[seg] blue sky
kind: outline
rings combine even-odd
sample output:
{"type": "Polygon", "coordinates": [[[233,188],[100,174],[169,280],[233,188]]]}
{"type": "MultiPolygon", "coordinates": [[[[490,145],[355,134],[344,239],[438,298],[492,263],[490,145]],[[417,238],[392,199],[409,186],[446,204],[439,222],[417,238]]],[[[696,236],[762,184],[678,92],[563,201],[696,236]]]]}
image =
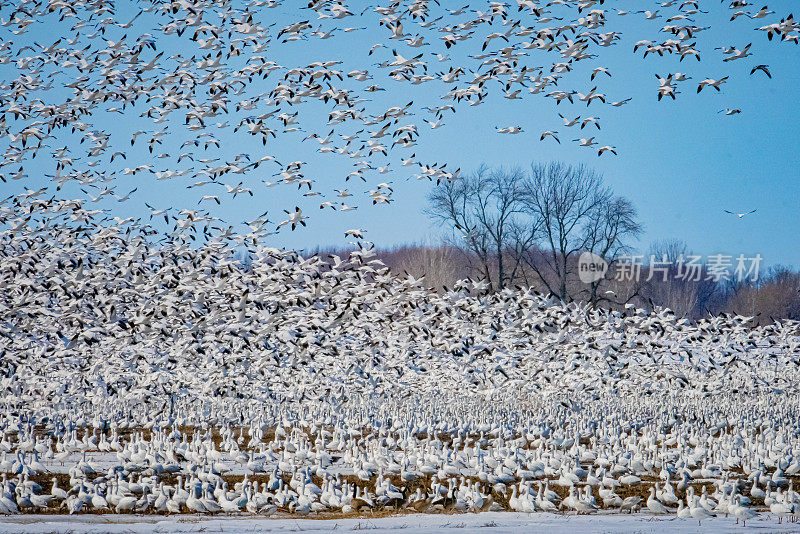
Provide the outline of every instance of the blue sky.
{"type": "MultiPolygon", "coordinates": [[[[364,93],[370,112],[414,100],[414,115],[400,122],[417,124],[422,134],[416,147],[372,158],[374,165],[390,164],[390,174],[369,174],[369,183],[343,182],[353,163],[340,157],[316,154],[317,144],[301,139],[313,131],[325,135],[331,128],[325,124],[330,107],[316,102],[299,107],[304,131],[281,136],[266,146],[242,132],[233,135],[232,128],[216,130],[223,149],[208,153],[228,159],[241,151],[256,157],[271,153],[282,161],[304,160],[304,173],[315,180],[315,189],[329,196],[343,185],[356,194],[357,211],[342,214],[319,210],[320,197],[298,199],[294,186],[265,187],[278,168],[268,164],[245,176],[227,175],[221,181],[234,185],[242,178],[256,195],[231,198],[221,189],[186,190],[191,178],[158,182],[150,176],[117,176],[118,195],[139,187],[131,202],[100,204],[119,216],[147,214],[144,201],[158,207],[196,208],[202,194],[218,194],[224,205],[205,205],[232,223],[268,211],[273,222],[282,220],[283,210],[299,205],[309,214],[308,227],[272,236],[271,246],[301,249],[348,245],[344,230],[363,227],[368,239],[383,247],[406,243],[438,241],[446,232],[423,213],[431,183],[413,178],[413,172],[399,166],[400,158],[415,153],[417,161],[446,163],[449,169],[471,170],[482,164],[527,166],[532,162],[558,160],[593,165],[618,194],[629,197],[637,208],[646,231],[637,245],[642,252],[656,239],[681,238],[698,254],[762,254],[766,263],[800,266],[800,199],[798,118],[800,77],[800,46],[772,41],[753,27],[779,20],[794,8],[791,1],[769,3],[777,14],[755,22],[744,17],[729,23],[731,11],[716,1],[702,7],[713,11],[695,23],[713,28],[696,36],[701,61],[633,54],[633,43],[641,39],[667,39],[667,34],[658,32],[665,20],[646,21],[642,15],[616,16],[610,8],[607,28],[624,34],[619,46],[591,49],[601,56],[581,62],[557,84],[559,89],[585,91],[597,84],[610,101],[633,98],[629,104],[620,108],[597,104],[554,105],[553,100],[534,95],[515,101],[504,99],[499,82],[491,82],[487,103],[476,107],[460,106],[457,113],[445,115],[445,127],[431,131],[421,118],[430,118],[418,106],[450,103],[439,99],[450,87],[439,81],[413,86],[388,79],[375,63],[391,58],[391,47],[407,57],[423,51],[430,73],[442,70],[432,52],[445,52],[437,33],[428,34],[433,45],[414,50],[397,41],[388,42],[388,31],[378,27],[375,14],[345,18],[340,25],[369,28],[323,41],[313,38],[283,45],[274,42],[263,56],[285,66],[304,65],[317,60],[343,60],[342,71],[366,67],[386,92],[364,93]],[[658,83],[654,75],[686,71],[693,79],[679,85],[679,99],[656,101],[658,83]],[[564,128],[556,113],[601,117],[602,131],[564,128]],[[393,204],[373,207],[363,193],[388,179],[394,182],[393,204]],[[570,139],[596,134],[600,144],[613,144],[620,155],[597,157],[597,150],[580,147],[570,139]],[[743,46],[752,41],[753,57],[724,64],[718,46],[743,46]],[[696,95],[697,81],[706,77],[717,78],[731,76],[721,93],[708,89],[696,95]],[[494,126],[522,125],[526,133],[514,136],[497,134],[494,126]],[[538,141],[542,130],[559,129],[562,144],[538,141]],[[768,64],[774,79],[748,73],[754,64],[768,64]],[[590,82],[588,75],[595,66],[605,66],[613,73],[590,82]],[[757,210],[756,214],[739,219],[724,212],[757,210]],[[742,108],[742,113],[731,117],[716,112],[726,108],[742,108]],[[368,57],[368,48],[379,41],[389,45],[368,57]]],[[[179,133],[164,145],[174,157],[155,161],[142,144],[125,147],[132,131],[162,127],[136,115],[146,108],[136,107],[137,112],[96,117],[95,126],[111,132],[129,156],[118,168],[148,163],[160,169],[173,168],[179,143],[190,137],[179,133]]],[[[273,37],[282,25],[315,14],[283,6],[266,12],[265,17],[275,22],[273,37]]],[[[42,173],[54,173],[55,162],[39,157],[26,169],[31,176],[25,188],[47,183],[42,173]]],[[[483,37],[492,31],[484,26],[477,29],[478,40],[447,50],[456,66],[466,53],[478,53],[483,37]]],[[[24,35],[30,41],[49,42],[58,29],[41,23],[24,35]]],[[[537,52],[525,60],[528,65],[550,65],[558,56],[537,52]]],[[[176,42],[159,38],[159,50],[197,53],[176,42]]],[[[613,3],[613,8],[648,9],[657,6],[631,0],[613,3]]],[[[280,71],[248,91],[269,91],[281,76],[280,71]]],[[[22,183],[0,185],[18,191],[22,183]]],[[[486,9],[486,2],[472,2],[475,8],[486,9]]],[[[74,137],[63,142],[76,146],[74,137]]],[[[341,85],[359,86],[347,80],[341,85]]]]}

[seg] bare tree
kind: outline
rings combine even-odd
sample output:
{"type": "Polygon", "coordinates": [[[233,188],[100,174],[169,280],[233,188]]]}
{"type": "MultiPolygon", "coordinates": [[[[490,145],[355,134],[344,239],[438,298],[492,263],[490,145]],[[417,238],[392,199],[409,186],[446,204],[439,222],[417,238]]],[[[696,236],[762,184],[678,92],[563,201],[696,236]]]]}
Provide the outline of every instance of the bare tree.
{"type": "Polygon", "coordinates": [[[650,246],[649,254],[657,258],[661,258],[674,265],[678,265],[681,261],[692,254],[689,250],[687,244],[682,240],[675,238],[656,240],[650,246]]]}
{"type": "Polygon", "coordinates": [[[651,304],[668,308],[674,312],[678,317],[689,317],[695,312],[698,301],[699,292],[704,283],[703,279],[705,274],[703,266],[697,265],[697,276],[692,276],[685,264],[692,255],[684,241],[677,239],[663,239],[651,244],[649,254],[648,276],[644,282],[641,293],[651,304]]]}
{"type": "Polygon", "coordinates": [[[533,243],[536,230],[535,221],[528,217],[520,200],[522,187],[525,180],[524,174],[519,168],[491,170],[483,164],[475,173],[440,183],[429,196],[429,214],[436,219],[452,225],[456,231],[455,245],[464,246],[479,259],[480,269],[492,289],[502,290],[515,276],[521,260],[522,253],[533,243]],[[491,275],[496,270],[496,276],[491,275]]]}
{"type": "Polygon", "coordinates": [[[732,285],[729,297],[723,309],[739,314],[758,317],[757,324],[769,324],[778,319],[800,320],[800,274],[782,266],[773,266],[765,277],[757,281],[741,281],[732,285]]]}
{"type": "Polygon", "coordinates": [[[588,250],[612,263],[626,248],[626,239],[637,236],[641,231],[635,208],[627,199],[616,197],[603,183],[601,175],[584,166],[575,167],[561,163],[552,163],[545,165],[532,165],[530,176],[517,169],[491,171],[483,165],[473,174],[443,183],[436,187],[429,197],[429,213],[435,218],[451,225],[460,236],[455,243],[478,260],[481,273],[489,281],[491,289],[499,290],[520,279],[531,285],[527,275],[533,271],[539,286],[565,301],[581,296],[596,305],[602,299],[597,292],[602,280],[588,286],[575,283],[577,253],[588,250]]]}
{"type": "Polygon", "coordinates": [[[592,215],[600,212],[603,204],[610,201],[611,193],[604,187],[601,175],[583,165],[576,167],[558,162],[546,164],[534,164],[522,198],[526,209],[541,226],[546,253],[540,257],[545,261],[528,261],[529,266],[535,271],[541,281],[552,294],[565,301],[572,299],[567,288],[574,269],[573,255],[588,247],[591,232],[586,230],[592,215]]]}
{"type": "MultiPolygon", "coordinates": [[[[637,220],[637,211],[631,202],[623,197],[615,197],[609,194],[603,197],[593,211],[587,214],[587,222],[585,229],[587,238],[585,248],[590,252],[604,259],[608,266],[608,273],[612,272],[615,264],[619,259],[621,255],[628,253],[631,249],[626,240],[641,234],[643,230],[642,226],[637,220]]],[[[593,307],[602,301],[608,301],[614,303],[620,303],[617,293],[609,292],[616,298],[611,298],[599,292],[600,286],[606,282],[608,278],[602,278],[589,284],[588,300],[593,307]]],[[[638,294],[638,291],[627,296],[625,302],[629,301],[632,297],[638,294]]]]}

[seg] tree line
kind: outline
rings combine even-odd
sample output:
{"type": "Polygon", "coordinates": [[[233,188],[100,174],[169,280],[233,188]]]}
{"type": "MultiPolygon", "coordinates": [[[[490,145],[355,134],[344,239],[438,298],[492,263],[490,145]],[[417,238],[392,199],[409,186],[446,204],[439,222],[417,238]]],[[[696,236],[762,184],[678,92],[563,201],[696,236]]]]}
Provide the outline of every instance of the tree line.
{"type": "Polygon", "coordinates": [[[620,279],[618,270],[633,251],[631,243],[643,233],[636,209],[628,199],[615,194],[598,172],[586,166],[553,162],[545,164],[535,163],[526,171],[518,167],[493,169],[483,165],[472,173],[437,185],[428,196],[427,215],[453,230],[442,245],[401,247],[379,253],[389,267],[396,271],[425,277],[429,286],[443,289],[458,279],[481,277],[493,292],[516,286],[536,289],[565,301],[577,301],[620,309],[628,305],[647,308],[666,307],[688,320],[723,313],[737,313],[754,317],[754,321],[763,324],[782,319],[800,320],[800,274],[785,267],[773,267],[764,272],[758,270],[741,279],[732,271],[720,272],[707,262],[692,264],[691,258],[699,258],[679,239],[657,241],[643,254],[635,277],[620,279]],[[603,276],[588,283],[580,277],[581,253],[589,252],[606,264],[607,270],[603,276]]]}

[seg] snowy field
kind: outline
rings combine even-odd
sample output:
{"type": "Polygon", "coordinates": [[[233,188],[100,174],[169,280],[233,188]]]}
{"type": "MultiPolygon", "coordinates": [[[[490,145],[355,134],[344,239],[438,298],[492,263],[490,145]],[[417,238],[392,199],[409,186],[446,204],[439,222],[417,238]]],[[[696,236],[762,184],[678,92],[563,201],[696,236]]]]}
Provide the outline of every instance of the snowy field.
{"type": "Polygon", "coordinates": [[[89,534],[94,533],[122,533],[221,532],[229,534],[263,532],[274,533],[302,532],[311,534],[332,532],[367,531],[377,534],[403,531],[423,534],[437,532],[496,534],[513,534],[523,532],[545,532],[549,534],[574,534],[580,532],[605,533],[687,533],[720,534],[732,532],[800,532],[800,525],[789,523],[778,524],[775,518],[766,514],[754,520],[744,528],[730,518],[715,518],[704,520],[699,528],[696,521],[638,515],[607,514],[587,516],[544,514],[490,513],[450,515],[433,515],[423,514],[395,517],[324,520],[302,519],[207,519],[196,516],[157,518],[130,516],[23,516],[0,519],[0,533],[54,534],[59,533],[89,534]]]}

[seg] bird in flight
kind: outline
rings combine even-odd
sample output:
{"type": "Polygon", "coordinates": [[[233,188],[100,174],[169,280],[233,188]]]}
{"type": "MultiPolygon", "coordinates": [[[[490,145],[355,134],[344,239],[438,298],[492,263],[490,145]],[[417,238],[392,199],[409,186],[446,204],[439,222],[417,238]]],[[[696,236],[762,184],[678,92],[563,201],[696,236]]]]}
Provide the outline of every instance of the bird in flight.
{"type": "Polygon", "coordinates": [[[746,215],[748,215],[756,212],[757,210],[758,209],[754,209],[748,212],[738,213],[727,210],[723,210],[727,213],[736,215],[738,218],[742,218],[746,215]]]}
{"type": "Polygon", "coordinates": [[[500,127],[495,127],[498,132],[498,133],[505,134],[517,134],[523,131],[522,127],[518,126],[508,126],[510,127],[498,128],[500,127]]]}
{"type": "Polygon", "coordinates": [[[703,88],[708,86],[712,87],[718,91],[720,91],[720,85],[727,82],[728,76],[716,80],[708,78],[700,82],[698,86],[697,93],[701,92],[703,88]]]}
{"type": "Polygon", "coordinates": [[[549,130],[541,134],[540,140],[542,141],[547,137],[549,136],[553,138],[556,142],[561,143],[558,137],[557,136],[558,132],[549,130]]]}
{"type": "Polygon", "coordinates": [[[771,79],[772,78],[771,73],[768,67],[768,65],[761,64],[753,67],[750,72],[750,75],[752,75],[757,71],[762,71],[767,77],[771,79]]]}
{"type": "Polygon", "coordinates": [[[345,237],[352,237],[356,239],[363,239],[363,235],[365,231],[361,229],[350,229],[345,232],[345,237]]]}

